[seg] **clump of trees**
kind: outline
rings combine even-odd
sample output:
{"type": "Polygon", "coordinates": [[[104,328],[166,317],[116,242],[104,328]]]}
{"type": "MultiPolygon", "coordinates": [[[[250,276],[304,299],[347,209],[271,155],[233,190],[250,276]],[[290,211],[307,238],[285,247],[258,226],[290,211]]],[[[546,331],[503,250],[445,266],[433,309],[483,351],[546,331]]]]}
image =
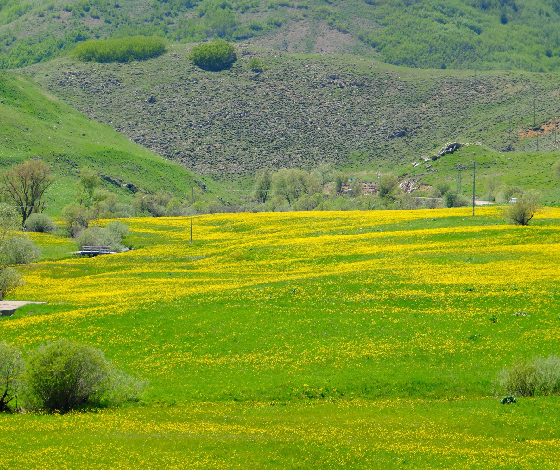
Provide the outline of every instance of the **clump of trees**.
{"type": "Polygon", "coordinates": [[[77,408],[119,405],[124,402],[138,401],[147,383],[139,381],[114,366],[99,349],[61,339],[56,342],[43,345],[30,353],[25,361],[21,352],[17,347],[0,341],[0,372],[2,380],[0,382],[0,411],[10,411],[17,408],[18,402],[25,407],[63,413],[77,408]]]}
{"type": "Polygon", "coordinates": [[[233,45],[223,40],[218,40],[213,42],[201,44],[194,47],[188,57],[196,65],[204,70],[215,71],[219,71],[230,67],[237,59],[235,49],[233,45]]]}
{"type": "Polygon", "coordinates": [[[135,60],[145,60],[157,57],[166,52],[166,40],[160,37],[135,36],[121,39],[112,39],[108,40],[100,39],[86,41],[80,44],[75,48],[74,53],[77,58],[82,61],[90,61],[103,63],[112,62],[129,62],[135,60]]]}

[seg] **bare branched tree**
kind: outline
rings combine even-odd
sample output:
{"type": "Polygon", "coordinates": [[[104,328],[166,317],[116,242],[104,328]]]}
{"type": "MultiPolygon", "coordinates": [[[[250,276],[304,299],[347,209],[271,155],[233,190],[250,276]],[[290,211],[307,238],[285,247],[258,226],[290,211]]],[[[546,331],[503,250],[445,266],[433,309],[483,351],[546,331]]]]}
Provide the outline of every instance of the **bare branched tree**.
{"type": "Polygon", "coordinates": [[[33,212],[42,212],[44,208],[44,202],[43,197],[45,192],[53,182],[54,178],[49,168],[43,161],[33,159],[18,165],[17,165],[6,172],[2,175],[1,180],[4,192],[14,203],[18,208],[22,218],[22,226],[26,220],[33,212]]]}

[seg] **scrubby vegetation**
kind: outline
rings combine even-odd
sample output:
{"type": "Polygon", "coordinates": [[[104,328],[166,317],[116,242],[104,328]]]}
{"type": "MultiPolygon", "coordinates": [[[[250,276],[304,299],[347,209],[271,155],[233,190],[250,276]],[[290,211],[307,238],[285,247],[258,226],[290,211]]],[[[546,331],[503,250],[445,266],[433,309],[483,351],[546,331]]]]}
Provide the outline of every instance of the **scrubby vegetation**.
{"type": "Polygon", "coordinates": [[[194,47],[189,55],[189,59],[196,65],[203,69],[217,71],[230,67],[237,59],[234,46],[222,40],[218,40],[211,43],[205,43],[194,47]]]}
{"type": "Polygon", "coordinates": [[[513,396],[521,397],[530,396],[548,395],[560,393],[560,357],[552,355],[546,358],[540,357],[536,357],[530,360],[521,360],[514,364],[508,368],[504,368],[499,377],[498,383],[501,390],[513,396]]]}
{"type": "Polygon", "coordinates": [[[74,343],[63,339],[55,342],[40,346],[30,354],[26,361],[17,347],[0,341],[0,371],[2,379],[0,386],[0,411],[12,411],[18,408],[18,404],[29,409],[42,409],[52,412],[66,412],[86,406],[104,406],[122,403],[126,401],[137,401],[146,383],[134,379],[124,372],[114,367],[105,357],[102,351],[93,347],[74,343]],[[9,407],[12,402],[15,406],[9,407]]]}
{"type": "Polygon", "coordinates": [[[55,232],[58,228],[57,224],[46,214],[40,213],[32,213],[27,219],[25,223],[25,230],[29,232],[48,233],[55,232]]]}
{"type": "Polygon", "coordinates": [[[133,60],[145,60],[157,57],[166,51],[166,43],[165,39],[158,37],[152,37],[137,36],[128,38],[107,40],[89,40],[78,45],[74,51],[75,55],[79,60],[104,63],[109,62],[129,62],[133,60]]]}

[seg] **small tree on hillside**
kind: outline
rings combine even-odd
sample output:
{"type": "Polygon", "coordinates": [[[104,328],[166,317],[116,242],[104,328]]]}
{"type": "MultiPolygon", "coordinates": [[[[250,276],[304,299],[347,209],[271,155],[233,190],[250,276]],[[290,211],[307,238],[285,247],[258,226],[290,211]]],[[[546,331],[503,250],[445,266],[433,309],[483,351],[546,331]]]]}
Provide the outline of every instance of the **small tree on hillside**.
{"type": "Polygon", "coordinates": [[[378,196],[384,199],[388,199],[393,198],[393,194],[396,189],[398,185],[398,181],[396,176],[392,174],[385,174],[381,176],[381,177],[378,183],[377,188],[378,192],[378,196]]]}
{"type": "Polygon", "coordinates": [[[504,210],[504,215],[509,224],[526,226],[541,209],[539,202],[540,196],[537,192],[531,191],[527,191],[514,202],[510,203],[504,210]]]}
{"type": "Polygon", "coordinates": [[[196,65],[205,70],[215,71],[219,71],[227,68],[237,60],[234,46],[223,40],[220,40],[210,43],[201,44],[193,48],[188,58],[196,65]]]}
{"type": "Polygon", "coordinates": [[[11,199],[18,208],[22,218],[21,225],[25,224],[27,218],[34,212],[42,212],[44,209],[44,193],[53,182],[54,178],[48,166],[42,160],[30,160],[12,168],[4,173],[1,178],[4,193],[11,199]]]}

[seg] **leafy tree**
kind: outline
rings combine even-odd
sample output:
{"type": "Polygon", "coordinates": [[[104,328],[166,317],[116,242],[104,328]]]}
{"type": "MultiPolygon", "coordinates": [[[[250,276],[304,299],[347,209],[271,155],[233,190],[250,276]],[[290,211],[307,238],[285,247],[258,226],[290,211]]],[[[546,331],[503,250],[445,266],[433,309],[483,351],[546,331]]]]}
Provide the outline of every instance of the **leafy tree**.
{"type": "Polygon", "coordinates": [[[272,177],[272,185],[275,195],[284,197],[290,206],[304,194],[314,194],[317,190],[317,181],[306,172],[302,170],[294,169],[281,169],[272,177]]]}
{"type": "Polygon", "coordinates": [[[509,205],[505,208],[504,215],[507,221],[512,224],[526,226],[535,215],[540,211],[541,207],[539,202],[540,198],[539,194],[533,191],[527,191],[521,196],[517,198],[516,202],[509,203],[509,205]]]}
{"type": "Polygon", "coordinates": [[[336,172],[334,176],[334,192],[337,196],[338,195],[342,194],[343,186],[343,185],[347,183],[348,179],[346,175],[341,172],[336,172]]]}
{"type": "Polygon", "coordinates": [[[217,71],[225,69],[231,66],[237,59],[234,46],[223,40],[219,40],[214,42],[202,44],[194,47],[189,55],[189,59],[196,65],[205,70],[217,71]]]}
{"type": "Polygon", "coordinates": [[[258,171],[256,176],[255,191],[255,196],[257,201],[264,204],[267,200],[269,193],[271,189],[272,181],[272,177],[268,169],[258,171]]]}
{"type": "Polygon", "coordinates": [[[397,177],[393,174],[388,174],[382,175],[379,181],[377,186],[378,196],[383,199],[392,199],[395,191],[398,185],[397,177]]]}
{"type": "Polygon", "coordinates": [[[363,189],[363,182],[358,178],[354,178],[353,181],[350,181],[350,187],[349,196],[353,198],[355,198],[361,196],[363,189]]]}
{"type": "Polygon", "coordinates": [[[80,204],[86,207],[90,207],[94,202],[94,193],[96,189],[100,187],[101,183],[101,179],[96,171],[93,170],[86,167],[83,167],[80,172],[78,199],[80,204]]]}
{"type": "Polygon", "coordinates": [[[24,363],[20,350],[14,346],[2,341],[0,344],[0,412],[9,411],[8,404],[17,399],[21,386],[21,375],[24,367],[24,363]]]}
{"type": "Polygon", "coordinates": [[[43,161],[36,159],[31,159],[10,169],[3,174],[0,180],[3,187],[3,191],[12,202],[18,207],[22,219],[20,224],[25,224],[27,218],[34,212],[42,212],[44,209],[44,193],[53,182],[54,178],[49,168],[43,161]]]}

